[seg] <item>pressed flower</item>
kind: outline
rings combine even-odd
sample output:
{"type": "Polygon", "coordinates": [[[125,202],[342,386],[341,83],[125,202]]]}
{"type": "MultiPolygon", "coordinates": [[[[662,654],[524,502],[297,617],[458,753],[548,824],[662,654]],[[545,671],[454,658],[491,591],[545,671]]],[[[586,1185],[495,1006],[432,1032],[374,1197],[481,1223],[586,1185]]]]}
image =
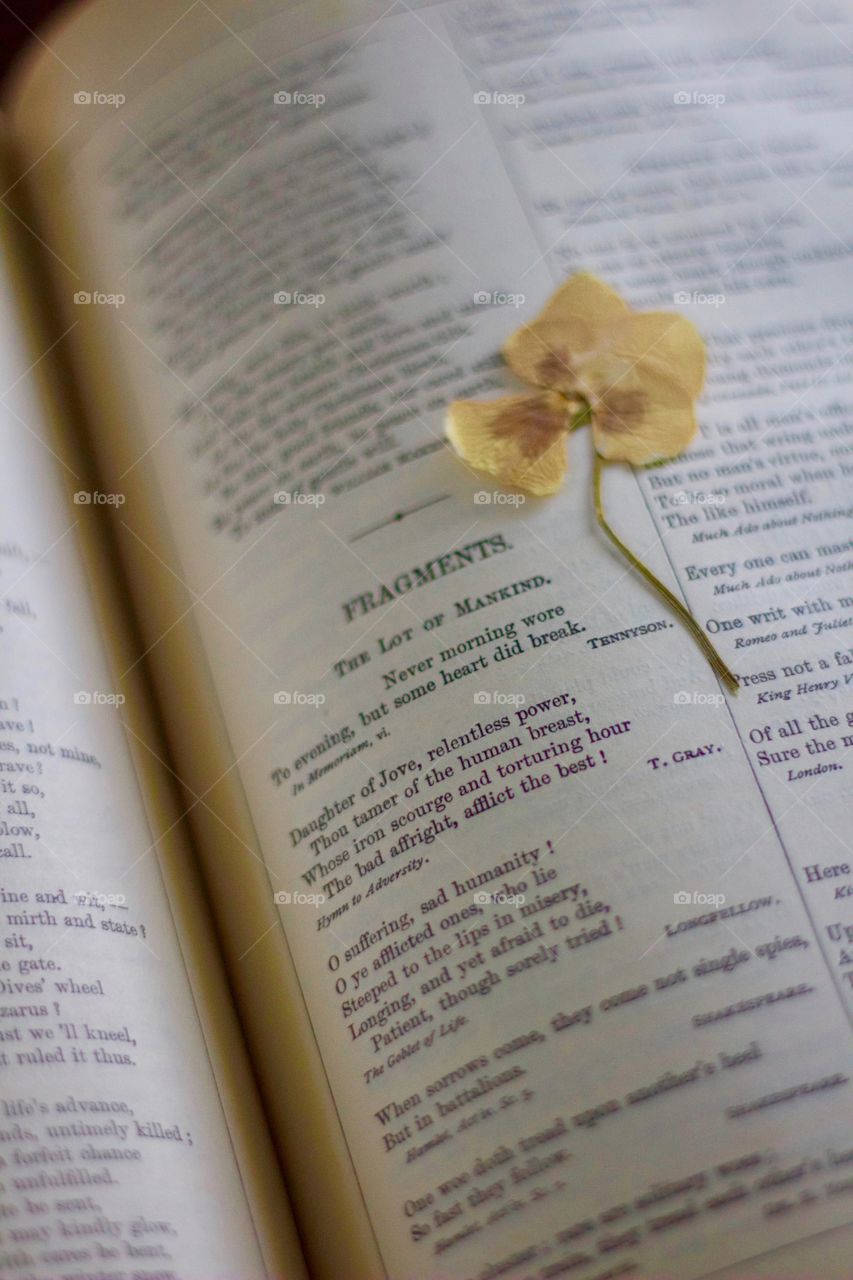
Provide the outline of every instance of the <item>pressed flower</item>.
{"type": "Polygon", "coordinates": [[[614,291],[591,275],[580,273],[560,287],[533,323],[521,327],[506,343],[503,353],[509,365],[524,381],[584,399],[590,406],[594,444],[603,458],[642,466],[676,456],[688,446],[696,432],[694,402],[703,387],[705,368],[705,345],[692,323],[679,315],[661,312],[635,313],[614,291]]]}
{"type": "Polygon", "coordinates": [[[523,325],[506,343],[502,352],[512,372],[537,391],[490,401],[455,401],[449,406],[445,433],[462,459],[506,486],[544,497],[559,491],[567,470],[567,438],[576,428],[590,424],[595,448],[594,491],[596,518],[611,541],[681,617],[726,685],[736,691],[737,682],[691,614],[618,538],[604,516],[601,491],[602,462],[623,462],[633,466],[648,466],[672,459],[685,451],[697,433],[695,401],[705,381],[705,344],[692,322],[674,313],[633,311],[616,292],[590,274],[580,273],[561,286],[531,323],[523,325]]]}

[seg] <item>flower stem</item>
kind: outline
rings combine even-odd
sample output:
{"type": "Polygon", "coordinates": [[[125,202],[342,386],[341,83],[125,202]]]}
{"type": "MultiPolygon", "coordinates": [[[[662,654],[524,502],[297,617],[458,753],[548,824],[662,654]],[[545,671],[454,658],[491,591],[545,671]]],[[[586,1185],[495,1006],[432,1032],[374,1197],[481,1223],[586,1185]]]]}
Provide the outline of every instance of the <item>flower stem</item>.
{"type": "Polygon", "coordinates": [[[737,677],[732,673],[693,616],[676,597],[630,550],[615,533],[608,523],[603,511],[601,487],[602,471],[602,457],[596,450],[594,454],[593,486],[596,520],[610,540],[632,566],[658,593],[678,616],[700,647],[712,668],[727,688],[734,693],[739,688],[737,677]]]}
{"type": "Polygon", "coordinates": [[[585,402],[574,413],[569,421],[568,429],[570,433],[591,423],[592,419],[592,410],[589,403],[585,402]]]}

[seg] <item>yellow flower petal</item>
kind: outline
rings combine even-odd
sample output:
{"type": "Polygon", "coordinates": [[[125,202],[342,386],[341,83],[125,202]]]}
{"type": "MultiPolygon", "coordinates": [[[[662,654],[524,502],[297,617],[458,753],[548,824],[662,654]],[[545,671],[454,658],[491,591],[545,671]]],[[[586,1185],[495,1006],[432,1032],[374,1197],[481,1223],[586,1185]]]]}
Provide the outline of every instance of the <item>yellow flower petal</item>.
{"type": "Polygon", "coordinates": [[[606,341],[607,350],[626,359],[653,367],[680,385],[694,398],[700,394],[704,383],[706,360],[705,342],[691,321],[677,314],[663,312],[631,313],[621,324],[614,326],[606,341]]]}
{"type": "Polygon", "coordinates": [[[445,428],[447,436],[460,456],[473,467],[494,476],[501,484],[539,496],[556,493],[560,488],[567,469],[566,438],[568,431],[567,405],[563,397],[555,393],[508,397],[489,402],[455,401],[449,407],[445,428]]]}
{"type": "Polygon", "coordinates": [[[517,376],[530,385],[571,393],[578,385],[577,352],[587,352],[595,340],[595,334],[582,318],[577,317],[572,321],[553,323],[536,322],[522,327],[511,336],[502,349],[504,358],[517,376]]]}
{"type": "Polygon", "coordinates": [[[503,354],[508,364],[521,379],[533,385],[569,392],[577,386],[577,369],[602,346],[606,333],[630,314],[627,304],[610,288],[589,273],[578,273],[558,289],[533,322],[520,328],[504,345],[503,354]]]}
{"type": "Polygon", "coordinates": [[[657,370],[643,364],[632,364],[609,355],[588,367],[585,373],[592,411],[593,434],[596,450],[606,459],[641,466],[676,457],[688,447],[697,431],[693,397],[681,384],[657,370]]]}
{"type": "Polygon", "coordinates": [[[604,333],[630,312],[630,308],[618,293],[591,273],[582,272],[574,275],[556,290],[536,318],[536,322],[549,323],[560,323],[576,317],[582,317],[596,333],[604,333]]]}

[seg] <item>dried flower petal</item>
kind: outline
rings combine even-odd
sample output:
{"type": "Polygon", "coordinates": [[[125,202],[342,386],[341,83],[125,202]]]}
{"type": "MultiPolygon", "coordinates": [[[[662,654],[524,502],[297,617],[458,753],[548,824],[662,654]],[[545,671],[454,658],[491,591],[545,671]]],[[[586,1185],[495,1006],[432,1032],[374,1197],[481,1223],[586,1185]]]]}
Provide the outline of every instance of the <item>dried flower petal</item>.
{"type": "Polygon", "coordinates": [[[645,364],[607,355],[592,363],[585,369],[584,388],[592,406],[592,429],[596,449],[605,459],[643,466],[677,456],[690,444],[697,431],[693,397],[679,382],[645,364]]]}
{"type": "Polygon", "coordinates": [[[559,491],[567,469],[565,440],[568,433],[567,401],[554,391],[539,394],[509,397],[487,402],[455,401],[449,407],[446,423],[446,434],[459,455],[473,467],[494,476],[502,485],[522,489],[539,497],[559,491]]]}
{"type": "Polygon", "coordinates": [[[631,312],[626,319],[609,333],[602,349],[642,366],[654,368],[680,384],[694,399],[701,393],[705,378],[706,350],[704,342],[692,322],[679,315],[663,312],[631,312]]]}
{"type": "Polygon", "coordinates": [[[580,272],[558,289],[534,321],[521,327],[505,344],[503,352],[508,364],[521,379],[531,384],[570,393],[577,385],[577,370],[584,361],[596,354],[611,329],[631,313],[617,293],[590,274],[580,272]]]}

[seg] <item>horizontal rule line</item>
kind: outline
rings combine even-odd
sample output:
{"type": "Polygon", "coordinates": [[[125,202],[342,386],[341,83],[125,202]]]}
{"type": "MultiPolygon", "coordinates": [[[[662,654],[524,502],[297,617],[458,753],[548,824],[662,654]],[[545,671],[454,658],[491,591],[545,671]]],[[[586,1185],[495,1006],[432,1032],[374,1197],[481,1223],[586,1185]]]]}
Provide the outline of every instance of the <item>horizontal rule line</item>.
{"type": "Polygon", "coordinates": [[[452,495],[445,494],[434,497],[408,509],[399,510],[384,520],[363,530],[352,537],[350,543],[354,543],[390,525],[397,523],[414,514],[446,500],[452,495]]]}

